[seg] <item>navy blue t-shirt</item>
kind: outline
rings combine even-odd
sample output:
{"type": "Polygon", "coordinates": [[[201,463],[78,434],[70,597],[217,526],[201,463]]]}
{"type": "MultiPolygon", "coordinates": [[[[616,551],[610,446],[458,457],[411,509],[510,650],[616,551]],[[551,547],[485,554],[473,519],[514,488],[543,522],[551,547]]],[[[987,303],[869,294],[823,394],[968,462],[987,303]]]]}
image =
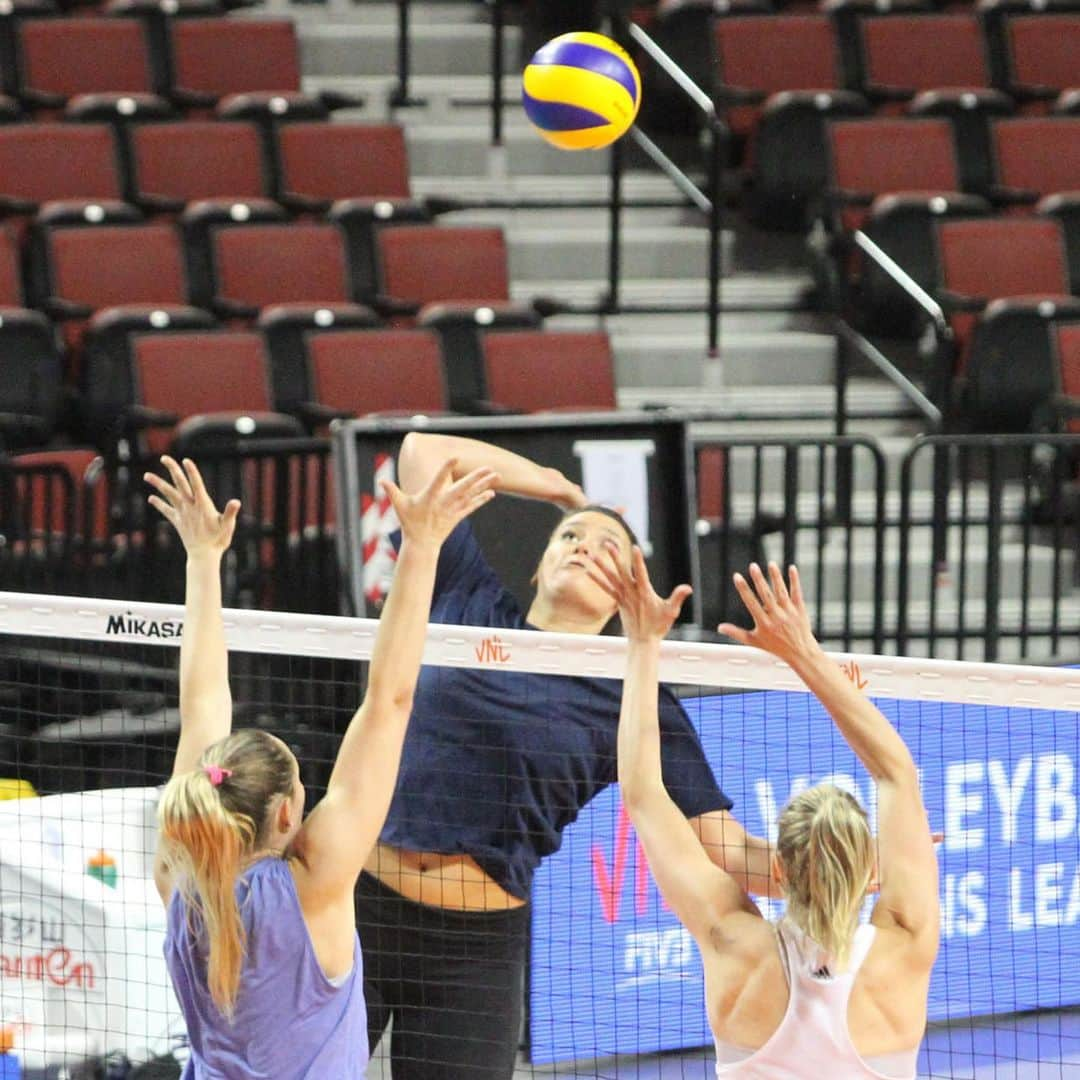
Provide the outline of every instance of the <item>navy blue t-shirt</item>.
{"type": "MultiPolygon", "coordinates": [[[[414,851],[469,854],[506,892],[527,899],[532,877],[541,859],[559,849],[562,831],[597,793],[616,780],[616,739],[623,684],[616,680],[424,666],[420,674],[393,801],[381,837],[383,842],[414,851]]],[[[461,523],[444,543],[439,562],[430,619],[435,623],[511,629],[530,629],[515,598],[506,590],[486,560],[468,522],[461,523]]],[[[672,798],[688,818],[734,805],[719,787],[685,711],[670,690],[660,688],[662,775],[672,798]]]]}

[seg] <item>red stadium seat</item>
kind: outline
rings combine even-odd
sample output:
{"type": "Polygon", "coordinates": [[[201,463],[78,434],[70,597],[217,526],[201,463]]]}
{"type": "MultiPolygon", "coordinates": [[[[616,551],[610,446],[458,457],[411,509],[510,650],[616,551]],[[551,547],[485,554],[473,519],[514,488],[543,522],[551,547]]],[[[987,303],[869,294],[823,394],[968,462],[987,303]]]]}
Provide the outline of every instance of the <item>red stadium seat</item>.
{"type": "Polygon", "coordinates": [[[917,194],[927,196],[958,192],[960,184],[953,129],[948,121],[939,119],[905,119],[888,117],[834,122],[829,126],[832,177],[831,196],[835,207],[841,210],[842,225],[849,230],[861,227],[868,207],[877,196],[892,193],[917,194]]]}
{"type": "Polygon", "coordinates": [[[215,288],[214,305],[220,313],[230,317],[254,318],[263,307],[280,304],[312,305],[346,303],[350,300],[349,270],[345,243],[340,229],[334,224],[301,222],[227,226],[217,228],[212,235],[212,254],[215,288]]]}
{"type": "Polygon", "coordinates": [[[170,443],[173,424],[196,415],[224,412],[271,412],[266,356],[261,335],[249,332],[213,332],[136,336],[133,342],[134,370],[139,402],[145,408],[159,413],[162,423],[146,433],[147,449],[153,454],[161,453],[170,443]]]}
{"type": "Polygon", "coordinates": [[[406,200],[411,198],[408,159],[403,130],[399,125],[375,125],[324,123],[291,123],[279,126],[277,138],[280,180],[279,201],[298,210],[325,210],[335,201],[349,199],[406,200]]]}
{"type": "Polygon", "coordinates": [[[819,14],[718,16],[714,25],[718,64],[718,102],[725,106],[725,117],[733,133],[740,136],[749,134],[757,120],[761,106],[772,93],[796,90],[830,90],[843,88],[843,74],[839,47],[834,28],[827,16],[819,14]]]}
{"type": "Polygon", "coordinates": [[[894,14],[862,17],[859,24],[863,65],[861,90],[873,101],[880,104],[896,104],[909,100],[921,91],[945,88],[984,88],[990,85],[989,64],[977,16],[969,12],[938,14],[894,14]]]}
{"type": "Polygon", "coordinates": [[[121,200],[125,194],[112,130],[102,125],[45,123],[0,126],[0,206],[9,214],[34,214],[41,204],[55,200],[121,200]]]}
{"type": "Polygon", "coordinates": [[[254,125],[238,122],[189,121],[178,123],[141,124],[133,128],[130,138],[134,195],[136,201],[148,211],[180,211],[185,204],[199,200],[259,198],[269,194],[269,185],[265,173],[261,137],[254,125]]]}
{"type": "Polygon", "coordinates": [[[317,404],[343,415],[396,412],[433,414],[445,410],[446,395],[440,344],[436,334],[424,330],[361,330],[309,335],[308,342],[312,386],[317,404]]]}
{"type": "Polygon", "coordinates": [[[1008,82],[1004,89],[1019,101],[1051,102],[1060,92],[1077,85],[1080,66],[1080,12],[1074,13],[1019,15],[1009,17],[1005,24],[1005,44],[1008,82]]]}
{"type": "Polygon", "coordinates": [[[520,331],[485,334],[482,339],[487,396],[493,403],[518,411],[531,412],[546,410],[600,410],[616,408],[614,363],[608,336],[602,332],[566,332],[520,331]]]}
{"type": "Polygon", "coordinates": [[[26,300],[22,282],[20,262],[21,258],[18,241],[10,228],[0,226],[0,306],[13,307],[25,306],[26,300]]]}
{"type": "Polygon", "coordinates": [[[936,228],[938,259],[938,296],[949,313],[956,344],[957,374],[964,369],[976,314],[991,300],[1006,297],[1040,296],[1068,298],[1069,288],[1067,261],[1062,230],[1055,220],[1011,217],[939,222],[936,228]]]}
{"type": "Polygon", "coordinates": [[[121,94],[154,93],[158,88],[143,23],[133,19],[87,17],[72,19],[28,19],[19,28],[21,65],[20,96],[33,108],[61,109],[68,100],[83,94],[117,93],[121,94]]]}
{"type": "Polygon", "coordinates": [[[23,447],[47,445],[58,431],[63,403],[62,369],[52,326],[42,313],[19,308],[0,307],[0,449],[6,452],[23,447]]]}
{"type": "Polygon", "coordinates": [[[467,306],[509,302],[509,273],[505,238],[501,229],[484,227],[447,227],[418,225],[383,229],[377,234],[383,295],[394,302],[402,302],[415,312],[427,304],[450,302],[467,306]]]}
{"type": "Polygon", "coordinates": [[[104,225],[63,226],[42,230],[42,245],[46,259],[47,291],[41,305],[56,318],[64,320],[65,337],[72,354],[69,371],[77,377],[80,365],[79,353],[87,319],[95,312],[107,308],[150,304],[167,312],[175,307],[187,311],[189,296],[184,254],[178,231],[169,224],[104,225]]]}
{"type": "Polygon", "coordinates": [[[1035,203],[1041,197],[1049,194],[1080,189],[1080,117],[1025,117],[998,121],[993,126],[993,140],[997,185],[993,193],[1003,202],[1035,203]]]}
{"type": "Polygon", "coordinates": [[[1068,409],[1065,430],[1073,434],[1080,434],[1080,322],[1059,325],[1056,336],[1057,372],[1058,383],[1056,389],[1068,409]]]}
{"type": "Polygon", "coordinates": [[[90,541],[104,541],[109,535],[108,497],[102,460],[93,449],[66,449],[22,453],[13,457],[17,489],[15,500],[25,513],[19,535],[30,544],[46,546],[80,537],[90,541]]]}
{"type": "Polygon", "coordinates": [[[181,106],[209,108],[233,94],[299,92],[301,73],[295,24],[289,19],[236,20],[191,18],[175,21],[171,27],[172,96],[181,106]]]}

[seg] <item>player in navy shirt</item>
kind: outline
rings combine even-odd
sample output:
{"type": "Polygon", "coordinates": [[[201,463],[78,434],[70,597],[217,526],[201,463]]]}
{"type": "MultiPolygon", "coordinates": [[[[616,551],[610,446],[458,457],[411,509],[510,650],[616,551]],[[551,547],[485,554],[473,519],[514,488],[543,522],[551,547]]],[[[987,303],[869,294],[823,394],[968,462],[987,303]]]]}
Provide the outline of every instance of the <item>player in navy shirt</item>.
{"type": "MultiPolygon", "coordinates": [[[[373,1048],[393,1017],[391,1054],[394,1080],[509,1080],[519,1040],[530,884],[541,859],[559,849],[562,830],[599,791],[616,780],[616,741],[622,687],[618,681],[478,669],[424,668],[420,676],[392,805],[382,835],[357,889],[357,920],[364,952],[370,1042],[373,1048]]],[[[495,469],[503,493],[548,500],[568,512],[550,537],[536,573],[536,596],[526,613],[499,581],[466,523],[453,531],[440,555],[430,619],[434,623],[594,634],[604,631],[615,615],[615,603],[588,575],[588,555],[611,541],[628,561],[634,537],[618,513],[589,505],[582,490],[559,473],[486,443],[450,436],[413,433],[405,439],[398,463],[399,481],[406,492],[420,488],[449,457],[457,460],[455,475],[483,466],[495,469]]],[[[708,853],[753,892],[768,892],[770,849],[764,840],[748,836],[729,812],[732,805],[717,783],[689,719],[673,694],[663,689],[660,701],[664,781],[680,811],[693,823],[708,853]]]]}

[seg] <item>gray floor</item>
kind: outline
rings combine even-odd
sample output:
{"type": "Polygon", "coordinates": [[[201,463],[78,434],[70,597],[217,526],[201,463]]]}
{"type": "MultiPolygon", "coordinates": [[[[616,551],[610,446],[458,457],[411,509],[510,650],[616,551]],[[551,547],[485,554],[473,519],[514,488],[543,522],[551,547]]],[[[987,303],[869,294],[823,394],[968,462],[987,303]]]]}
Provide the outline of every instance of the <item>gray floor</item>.
{"type": "MultiPolygon", "coordinates": [[[[1080,1080],[1080,1007],[1070,1011],[998,1018],[974,1025],[952,1025],[933,1028],[928,1034],[920,1057],[918,1077],[938,1080],[1080,1080]]],[[[684,1053],[620,1058],[559,1067],[553,1066],[534,1067],[521,1062],[513,1080],[568,1080],[573,1077],[582,1080],[703,1080],[713,1077],[713,1056],[707,1049],[698,1049],[684,1053]]],[[[391,1080],[388,1062],[380,1049],[368,1070],[368,1080],[391,1080]]]]}

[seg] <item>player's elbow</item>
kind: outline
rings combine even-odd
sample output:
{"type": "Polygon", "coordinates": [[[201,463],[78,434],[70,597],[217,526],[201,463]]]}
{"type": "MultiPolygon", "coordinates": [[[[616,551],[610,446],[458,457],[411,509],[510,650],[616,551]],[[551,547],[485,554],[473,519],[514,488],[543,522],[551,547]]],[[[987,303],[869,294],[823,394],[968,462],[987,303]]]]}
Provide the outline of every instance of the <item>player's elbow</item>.
{"type": "Polygon", "coordinates": [[[398,470],[399,482],[404,490],[411,491],[422,488],[431,474],[435,472],[440,463],[437,443],[439,436],[417,432],[409,432],[405,437],[400,448],[398,460],[398,470]]]}

